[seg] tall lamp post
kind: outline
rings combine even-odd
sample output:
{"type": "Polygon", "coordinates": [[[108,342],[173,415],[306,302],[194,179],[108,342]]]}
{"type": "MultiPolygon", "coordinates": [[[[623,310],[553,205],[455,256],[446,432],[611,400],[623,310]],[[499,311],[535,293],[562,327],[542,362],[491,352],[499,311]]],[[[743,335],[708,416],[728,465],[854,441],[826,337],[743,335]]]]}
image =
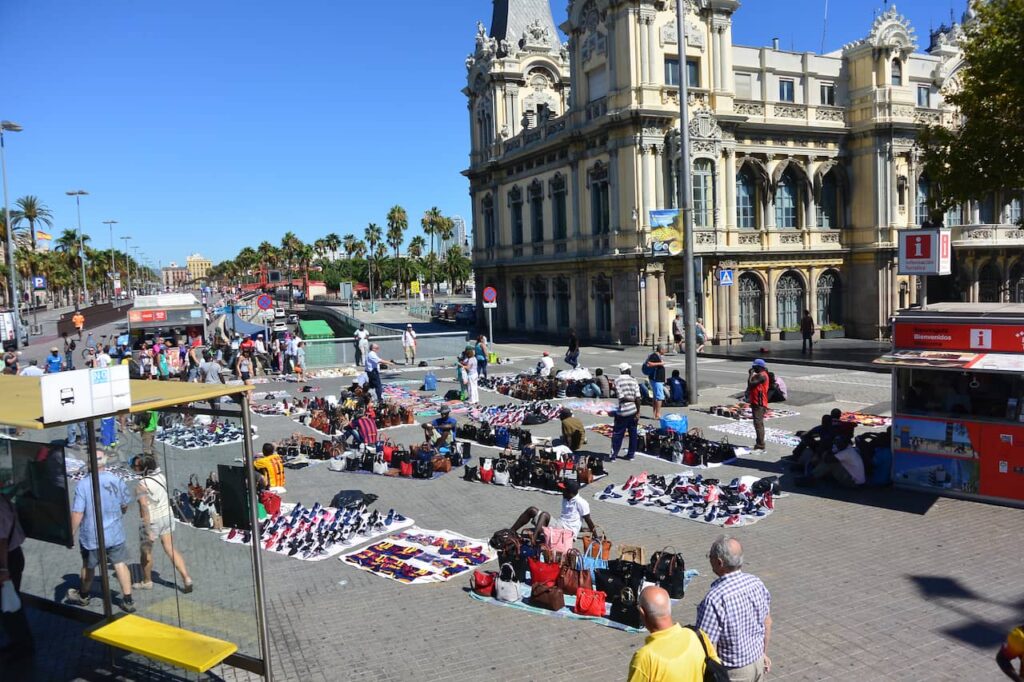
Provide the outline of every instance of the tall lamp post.
{"type": "Polygon", "coordinates": [[[112,220],[103,221],[104,224],[108,225],[110,237],[110,260],[111,264],[110,268],[109,277],[111,284],[111,300],[113,300],[116,293],[114,290],[115,266],[114,255],[114,248],[113,225],[118,224],[118,220],[112,220]]]}
{"type": "Polygon", "coordinates": [[[693,219],[691,208],[691,180],[688,99],[688,73],[685,50],[686,42],[686,29],[683,0],[676,0],[677,37],[680,54],[680,167],[678,189],[678,205],[684,220],[683,248],[684,284],[685,367],[689,404],[694,405],[698,403],[698,380],[697,376],[695,278],[693,219]]]}
{"type": "Polygon", "coordinates": [[[22,132],[22,127],[14,122],[3,120],[0,124],[0,175],[2,175],[4,210],[4,218],[6,233],[6,256],[8,264],[9,293],[12,312],[16,349],[22,341],[22,327],[20,318],[18,292],[15,262],[15,254],[13,232],[8,205],[8,195],[4,148],[4,132],[22,132]]]}
{"type": "Polygon", "coordinates": [[[87,191],[79,189],[65,192],[69,196],[74,196],[76,201],[77,219],[79,243],[79,252],[81,267],[83,294],[83,303],[88,304],[90,298],[87,286],[86,275],[85,261],[84,242],[81,227],[80,204],[80,196],[89,195],[87,191]]]}
{"type": "Polygon", "coordinates": [[[133,258],[136,264],[135,279],[139,281],[140,286],[139,287],[140,293],[142,289],[141,282],[142,270],[141,263],[139,257],[139,251],[140,247],[136,246],[132,246],[131,249],[133,252],[133,258]]]}
{"type": "Polygon", "coordinates": [[[131,264],[128,249],[128,240],[133,238],[130,236],[122,236],[121,238],[125,243],[124,254],[125,252],[127,286],[127,293],[129,298],[132,297],[131,274],[131,264]]]}

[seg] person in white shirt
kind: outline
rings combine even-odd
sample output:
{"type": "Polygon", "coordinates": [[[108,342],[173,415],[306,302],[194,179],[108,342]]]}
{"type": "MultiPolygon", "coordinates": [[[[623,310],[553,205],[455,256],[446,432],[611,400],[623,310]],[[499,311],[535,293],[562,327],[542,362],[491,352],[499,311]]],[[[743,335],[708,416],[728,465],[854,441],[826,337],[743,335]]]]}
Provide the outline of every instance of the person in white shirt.
{"type": "Polygon", "coordinates": [[[372,344],[366,356],[364,367],[370,388],[376,392],[378,402],[382,402],[383,391],[379,368],[381,361],[378,352],[381,347],[377,344],[372,344]]]}
{"type": "Polygon", "coordinates": [[[356,365],[364,365],[366,356],[369,351],[369,333],[365,328],[365,324],[360,324],[359,328],[354,334],[354,339],[356,346],[356,365]]]}
{"type": "Polygon", "coordinates": [[[18,374],[22,376],[42,376],[46,373],[38,366],[38,361],[34,359],[29,361],[29,365],[22,369],[18,374]]]}
{"type": "Polygon", "coordinates": [[[415,364],[416,354],[416,334],[411,323],[408,324],[403,334],[402,342],[407,366],[415,364]]]}
{"type": "Polygon", "coordinates": [[[109,346],[103,346],[100,352],[96,357],[94,361],[94,367],[99,368],[108,368],[111,364],[111,358],[109,354],[109,346]]]}
{"type": "Polygon", "coordinates": [[[550,514],[531,506],[520,515],[511,529],[515,533],[531,522],[534,524],[533,539],[535,544],[543,540],[543,528],[547,527],[567,529],[572,531],[574,538],[579,535],[583,522],[586,522],[590,532],[596,536],[596,528],[591,518],[589,503],[579,495],[578,483],[574,480],[567,480],[562,483],[562,504],[560,518],[552,520],[550,514]]]}
{"type": "Polygon", "coordinates": [[[542,357],[537,366],[537,374],[542,377],[546,377],[551,376],[554,365],[554,361],[550,356],[549,352],[544,351],[542,357]]]}
{"type": "Polygon", "coordinates": [[[460,361],[465,373],[468,397],[469,404],[475,404],[479,403],[478,381],[478,369],[477,360],[475,356],[475,348],[473,344],[468,344],[463,353],[463,357],[460,361]]]}

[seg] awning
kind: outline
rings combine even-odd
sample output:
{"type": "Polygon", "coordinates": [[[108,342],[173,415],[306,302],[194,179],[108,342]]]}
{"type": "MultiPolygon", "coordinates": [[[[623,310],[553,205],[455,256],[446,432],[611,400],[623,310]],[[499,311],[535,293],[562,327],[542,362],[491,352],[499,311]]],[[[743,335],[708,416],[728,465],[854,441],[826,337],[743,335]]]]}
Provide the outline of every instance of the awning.
{"type": "MultiPolygon", "coordinates": [[[[252,390],[252,386],[169,381],[154,381],[130,380],[132,403],[129,413],[135,413],[239,394],[252,390]]],[[[39,430],[64,424],[43,424],[40,379],[35,377],[0,375],[0,424],[21,428],[39,430]]]]}
{"type": "Polygon", "coordinates": [[[368,285],[361,283],[357,283],[353,285],[353,291],[362,293],[363,292],[369,292],[369,288],[368,285]]]}
{"type": "Polygon", "coordinates": [[[998,353],[975,353],[948,351],[917,351],[905,350],[888,354],[874,360],[874,364],[923,368],[928,367],[940,369],[953,369],[989,372],[1024,373],[1024,354],[998,353]]]}

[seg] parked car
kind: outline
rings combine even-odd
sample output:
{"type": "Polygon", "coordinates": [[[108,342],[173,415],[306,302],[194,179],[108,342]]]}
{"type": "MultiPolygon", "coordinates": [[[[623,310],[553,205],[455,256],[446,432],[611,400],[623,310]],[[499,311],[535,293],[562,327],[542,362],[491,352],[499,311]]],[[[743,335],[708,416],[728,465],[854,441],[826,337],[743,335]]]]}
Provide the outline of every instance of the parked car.
{"type": "Polygon", "coordinates": [[[445,319],[445,315],[447,304],[443,303],[439,303],[435,302],[432,307],[431,315],[433,319],[434,318],[441,320],[445,319]]]}
{"type": "Polygon", "coordinates": [[[465,324],[471,324],[475,323],[477,314],[475,304],[461,304],[455,318],[456,323],[465,324]]]}
{"type": "Polygon", "coordinates": [[[299,318],[297,314],[292,314],[287,316],[287,323],[290,324],[298,324],[299,322],[299,318]]]}

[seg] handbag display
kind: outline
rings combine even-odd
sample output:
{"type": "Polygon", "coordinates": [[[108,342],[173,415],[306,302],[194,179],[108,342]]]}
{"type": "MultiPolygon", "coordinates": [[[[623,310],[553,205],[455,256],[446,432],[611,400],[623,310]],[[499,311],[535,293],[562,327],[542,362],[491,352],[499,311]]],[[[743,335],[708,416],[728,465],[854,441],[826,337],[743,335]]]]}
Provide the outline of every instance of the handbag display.
{"type": "Polygon", "coordinates": [[[602,528],[598,526],[596,529],[599,532],[595,535],[588,532],[580,535],[583,545],[585,554],[589,553],[591,544],[595,544],[599,548],[597,556],[606,562],[609,560],[612,546],[612,542],[606,536],[602,528]]]}
{"type": "Polygon", "coordinates": [[[516,572],[512,563],[503,563],[494,586],[494,596],[498,601],[509,602],[518,602],[520,598],[519,589],[519,584],[516,580],[516,572]]]}
{"type": "Polygon", "coordinates": [[[542,583],[534,583],[531,590],[530,601],[531,605],[546,609],[552,611],[558,611],[565,607],[563,591],[552,584],[542,583]]]}
{"type": "Polygon", "coordinates": [[[543,583],[554,586],[558,579],[561,565],[557,563],[546,563],[535,557],[529,557],[527,561],[531,579],[531,585],[537,585],[543,583]]]}
{"type": "Polygon", "coordinates": [[[451,471],[452,463],[447,457],[441,456],[435,456],[432,461],[433,471],[438,472],[447,473],[451,471]]]}
{"type": "Polygon", "coordinates": [[[473,481],[477,480],[478,474],[478,467],[472,467],[465,464],[463,478],[467,481],[473,481]]]}
{"type": "Polygon", "coordinates": [[[603,559],[601,555],[601,544],[597,542],[591,542],[581,555],[583,568],[589,572],[591,576],[592,582],[596,581],[596,577],[595,573],[597,569],[605,569],[609,566],[607,560],[603,559]]]}
{"type": "Polygon", "coordinates": [[[639,564],[642,566],[646,564],[645,557],[645,552],[643,547],[634,545],[620,545],[619,560],[630,561],[639,564]]]}
{"type": "Polygon", "coordinates": [[[383,453],[376,455],[372,470],[374,474],[386,475],[389,471],[389,467],[387,462],[383,453]]]}
{"type": "Polygon", "coordinates": [[[543,528],[543,533],[545,540],[545,545],[554,552],[565,553],[572,549],[574,541],[574,535],[572,531],[568,529],[558,528],[548,526],[543,528]]]}
{"type": "Polygon", "coordinates": [[[637,600],[637,594],[636,590],[630,587],[624,587],[612,600],[611,607],[609,615],[609,619],[622,624],[635,628],[641,628],[640,615],[637,600]]]}
{"type": "Polygon", "coordinates": [[[494,591],[496,575],[494,572],[487,572],[476,570],[471,577],[471,588],[474,592],[483,596],[492,596],[494,591]]]}
{"type": "Polygon", "coordinates": [[[562,589],[564,594],[571,595],[576,595],[578,590],[582,588],[589,589],[593,587],[592,577],[589,571],[583,568],[581,555],[575,550],[569,550],[563,557],[556,586],[562,589]]]}
{"type": "Polygon", "coordinates": [[[508,462],[504,459],[500,459],[494,464],[493,483],[497,485],[505,486],[509,485],[510,479],[510,474],[508,462]]]}
{"type": "Polygon", "coordinates": [[[411,477],[413,474],[413,466],[412,462],[408,461],[403,461],[400,463],[399,470],[400,476],[407,477],[411,477]]]}
{"type": "Polygon", "coordinates": [[[606,612],[606,595],[604,592],[581,587],[576,591],[576,601],[572,611],[579,615],[599,617],[604,617],[606,612]]]}
{"type": "Polygon", "coordinates": [[[674,548],[666,547],[665,549],[654,553],[647,568],[645,579],[656,584],[666,590],[671,598],[676,599],[684,598],[685,592],[685,562],[682,554],[667,551],[674,548]]]}

